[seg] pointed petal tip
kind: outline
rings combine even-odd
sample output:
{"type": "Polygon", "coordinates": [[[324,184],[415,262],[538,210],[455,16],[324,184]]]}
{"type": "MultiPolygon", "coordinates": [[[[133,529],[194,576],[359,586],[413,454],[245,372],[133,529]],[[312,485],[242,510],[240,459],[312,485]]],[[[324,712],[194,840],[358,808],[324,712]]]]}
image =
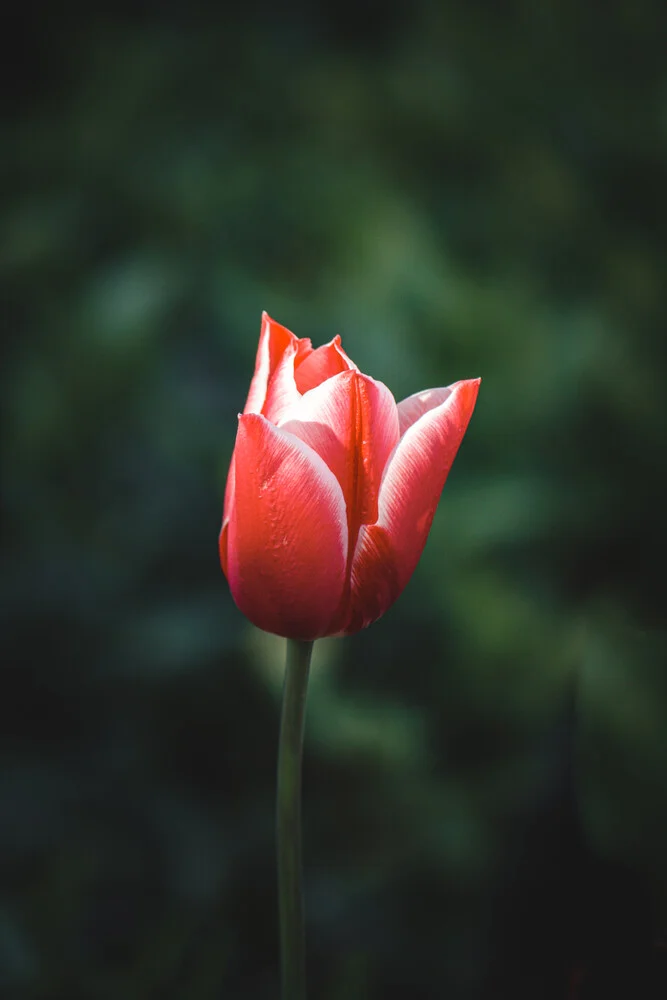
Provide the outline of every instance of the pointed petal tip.
{"type": "Polygon", "coordinates": [[[261,314],[262,323],[266,323],[278,326],[282,326],[282,324],[277,323],[273,318],[268,312],[268,311],[264,309],[261,314]]]}
{"type": "Polygon", "coordinates": [[[481,376],[476,378],[464,379],[450,386],[451,393],[457,396],[461,404],[472,413],[476,403],[481,382],[481,376]]]}
{"type": "Polygon", "coordinates": [[[476,377],[467,381],[469,386],[469,392],[471,397],[471,401],[473,408],[476,403],[482,379],[481,377],[476,377]]]}
{"type": "Polygon", "coordinates": [[[476,402],[482,379],[481,377],[476,377],[469,380],[468,379],[468,383],[470,388],[470,392],[476,402]]]}

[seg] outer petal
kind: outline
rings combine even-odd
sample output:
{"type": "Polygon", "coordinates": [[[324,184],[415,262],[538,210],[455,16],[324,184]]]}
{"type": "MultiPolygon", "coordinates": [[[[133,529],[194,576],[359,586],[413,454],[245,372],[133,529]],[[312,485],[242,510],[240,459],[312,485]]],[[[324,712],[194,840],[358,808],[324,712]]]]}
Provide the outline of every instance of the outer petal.
{"type": "Polygon", "coordinates": [[[304,359],[297,358],[295,376],[297,387],[302,394],[317,386],[327,379],[343,371],[357,369],[355,365],[342,349],[340,337],[336,336],[331,342],[310,352],[304,359]]]}
{"type": "Polygon", "coordinates": [[[221,547],[227,548],[223,564],[235,602],[243,613],[260,628],[286,637],[312,639],[326,634],[341,597],[345,580],[347,545],[347,528],[345,506],[341,489],[335,477],[317,454],[292,435],[277,428],[260,415],[248,414],[240,418],[234,457],[235,474],[234,495],[230,505],[228,523],[221,534],[221,547]]]}
{"type": "MultiPolygon", "coordinates": [[[[402,591],[414,570],[423,550],[440,494],[471,417],[477,397],[480,379],[460,381],[450,387],[451,391],[434,390],[431,395],[421,394],[425,407],[432,401],[443,400],[431,409],[427,408],[407,429],[388,462],[379,493],[379,516],[376,524],[361,528],[352,561],[349,607],[340,627],[342,633],[352,633],[370,624],[385,612],[402,591]]],[[[415,414],[414,404],[404,400],[402,414],[408,419],[415,414]]]]}
{"type": "Polygon", "coordinates": [[[378,494],[382,477],[388,458],[399,439],[398,415],[393,395],[385,385],[352,369],[331,377],[306,393],[291,413],[291,419],[280,426],[304,441],[320,455],[341,485],[347,509],[350,546],[355,544],[360,525],[376,523],[378,515],[378,494]]]}
{"type": "Polygon", "coordinates": [[[227,558],[227,542],[228,526],[234,501],[235,487],[235,460],[233,454],[230,464],[225,491],[222,526],[219,538],[219,551],[222,568],[226,576],[228,575],[227,558]]]}

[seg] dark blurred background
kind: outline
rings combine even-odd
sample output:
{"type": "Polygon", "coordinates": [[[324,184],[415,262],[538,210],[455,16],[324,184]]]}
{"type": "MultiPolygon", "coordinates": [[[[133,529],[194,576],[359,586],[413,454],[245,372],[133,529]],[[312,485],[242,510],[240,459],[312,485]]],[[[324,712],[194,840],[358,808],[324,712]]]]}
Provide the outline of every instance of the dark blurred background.
{"type": "Polygon", "coordinates": [[[235,609],[218,564],[217,541],[227,466],[253,366],[262,309],[317,345],[338,333],[357,364],[402,396],[481,374],[480,401],[444,494],[423,559],[404,595],[380,623],[354,638],[319,643],[309,696],[304,805],[309,970],[312,1000],[667,997],[667,672],[664,622],[667,527],[664,291],[667,271],[667,9],[661,0],[414,2],[410,5],[294,4],[287,10],[256,0],[226,8],[196,2],[64,3],[17,5],[5,21],[1,66],[2,508],[0,734],[0,997],[4,1000],[269,1000],[278,994],[273,802],[283,642],[255,631],[235,609]]]}

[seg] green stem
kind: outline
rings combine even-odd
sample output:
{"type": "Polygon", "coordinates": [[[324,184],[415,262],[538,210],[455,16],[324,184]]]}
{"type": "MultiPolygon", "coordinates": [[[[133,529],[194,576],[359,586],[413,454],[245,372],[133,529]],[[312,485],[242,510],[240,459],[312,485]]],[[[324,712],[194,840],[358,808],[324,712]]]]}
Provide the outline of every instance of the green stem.
{"type": "Polygon", "coordinates": [[[306,1000],[304,913],[302,885],[301,842],[301,770],[306,694],[313,641],[288,640],[279,743],[277,787],[277,855],[282,984],[282,1000],[306,1000]]]}

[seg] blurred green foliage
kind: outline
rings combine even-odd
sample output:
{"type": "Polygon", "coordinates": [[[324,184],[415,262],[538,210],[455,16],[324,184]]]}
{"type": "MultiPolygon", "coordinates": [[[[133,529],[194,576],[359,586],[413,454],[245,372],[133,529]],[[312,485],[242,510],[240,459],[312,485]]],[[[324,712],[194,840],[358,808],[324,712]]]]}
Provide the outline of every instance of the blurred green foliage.
{"type": "Polygon", "coordinates": [[[350,4],[277,8],[254,0],[232,10],[170,2],[14,10],[3,69],[1,278],[3,285],[2,407],[3,505],[0,827],[0,995],[11,1000],[275,998],[278,978],[272,819],[282,643],[254,631],[234,608],[218,565],[216,543],[226,471],[252,368],[261,310],[318,344],[339,333],[354,360],[398,396],[481,374],[479,405],[448,483],[424,557],[403,597],[379,624],[351,639],[318,644],[309,702],[304,801],[309,965],[314,1000],[563,998],[574,969],[585,970],[581,996],[611,996],[603,982],[630,983],[626,996],[647,996],[667,891],[667,677],[663,579],[667,529],[664,290],[667,271],[667,117],[666,8],[657,0],[584,5],[568,0],[428,4],[361,10],[350,4]]]}

